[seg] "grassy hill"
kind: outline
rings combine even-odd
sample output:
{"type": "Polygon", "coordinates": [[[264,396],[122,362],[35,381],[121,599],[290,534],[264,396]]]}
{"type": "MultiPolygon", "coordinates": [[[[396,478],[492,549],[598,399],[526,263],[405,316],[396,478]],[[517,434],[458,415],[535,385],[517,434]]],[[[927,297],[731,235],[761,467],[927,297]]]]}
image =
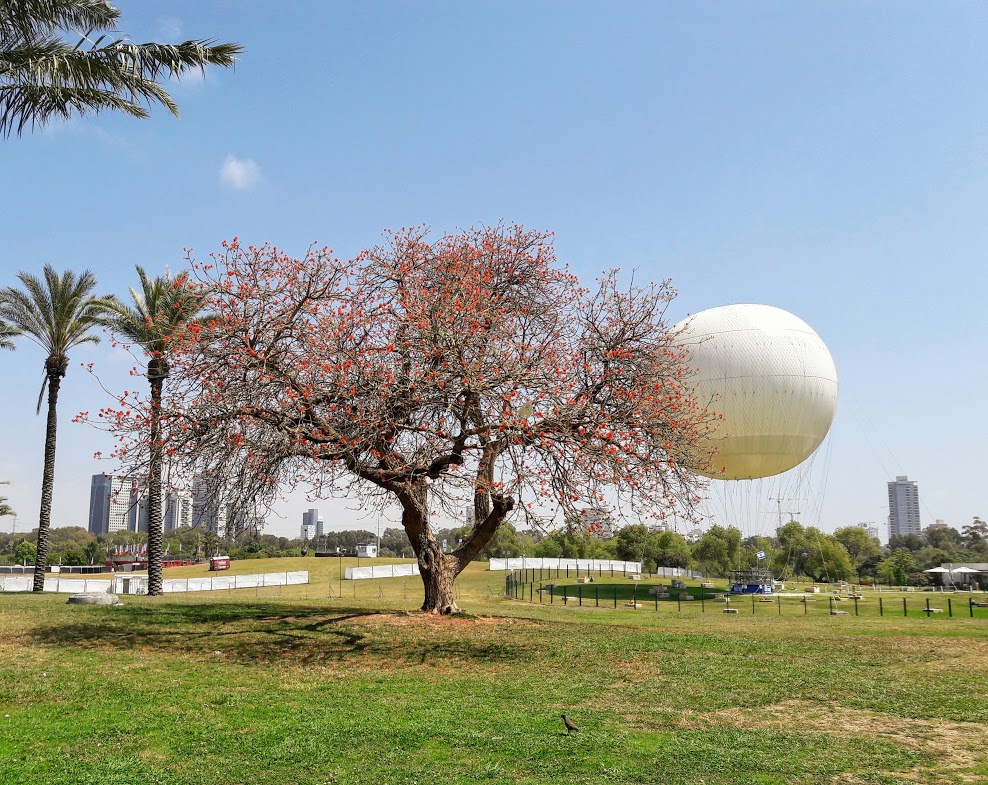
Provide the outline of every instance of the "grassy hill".
{"type": "MultiPolygon", "coordinates": [[[[779,615],[756,607],[732,616],[688,602],[680,614],[674,602],[639,610],[531,604],[502,599],[504,576],[475,565],[458,580],[459,603],[472,615],[443,620],[416,614],[422,590],[418,578],[352,582],[339,581],[340,560],[310,558],[236,562],[236,572],[310,570],[310,585],[131,599],[121,608],[66,605],[64,596],[0,595],[0,783],[252,783],[415,783],[426,782],[812,784],[988,782],[988,618],[909,616],[830,617],[824,600],[807,616],[794,598],[779,615]],[[583,731],[567,738],[559,714],[566,713],[583,731]]],[[[166,571],[166,578],[204,573],[199,567],[166,571]]],[[[598,585],[628,587],[602,577],[598,585]]]]}

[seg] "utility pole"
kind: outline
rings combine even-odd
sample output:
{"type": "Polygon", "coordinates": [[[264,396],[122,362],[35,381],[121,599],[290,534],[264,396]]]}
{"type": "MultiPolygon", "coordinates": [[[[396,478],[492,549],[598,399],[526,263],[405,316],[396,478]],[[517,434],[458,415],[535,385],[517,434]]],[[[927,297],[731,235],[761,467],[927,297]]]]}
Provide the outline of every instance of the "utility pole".
{"type": "MultiPolygon", "coordinates": [[[[788,502],[803,501],[806,499],[795,497],[769,497],[769,502],[775,502],[777,506],[778,522],[778,528],[781,528],[783,524],[783,502],[788,502]]],[[[789,512],[790,516],[802,514],[799,512],[789,512]]],[[[789,520],[793,520],[791,516],[789,520]]]]}
{"type": "Polygon", "coordinates": [[[785,499],[782,497],[769,497],[769,501],[776,501],[778,508],[778,525],[777,530],[782,528],[782,504],[785,499]]]}

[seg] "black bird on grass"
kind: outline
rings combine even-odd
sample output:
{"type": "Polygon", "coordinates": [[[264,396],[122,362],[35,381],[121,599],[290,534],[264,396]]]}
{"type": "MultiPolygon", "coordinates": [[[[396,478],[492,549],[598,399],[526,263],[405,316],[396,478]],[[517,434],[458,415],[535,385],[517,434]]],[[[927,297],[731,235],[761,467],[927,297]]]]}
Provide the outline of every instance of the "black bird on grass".
{"type": "Polygon", "coordinates": [[[561,717],[567,730],[567,735],[569,735],[573,732],[580,732],[580,729],[564,714],[562,714],[561,717]]]}

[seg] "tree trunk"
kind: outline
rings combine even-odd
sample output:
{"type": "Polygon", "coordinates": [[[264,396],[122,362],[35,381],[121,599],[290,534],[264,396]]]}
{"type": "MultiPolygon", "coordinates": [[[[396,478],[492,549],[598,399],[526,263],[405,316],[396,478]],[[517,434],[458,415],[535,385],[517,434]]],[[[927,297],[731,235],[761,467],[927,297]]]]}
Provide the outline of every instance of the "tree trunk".
{"type": "Polygon", "coordinates": [[[57,421],[57,401],[61,379],[61,375],[57,369],[46,368],[48,383],[48,406],[42,487],[36,559],[32,592],[43,592],[48,560],[49,542],[55,466],[57,421]]]}
{"type": "Polygon", "coordinates": [[[454,581],[460,570],[459,561],[456,556],[442,553],[441,549],[434,540],[419,551],[418,560],[425,593],[424,600],[421,610],[441,615],[453,614],[460,611],[454,599],[454,581]]]}
{"type": "Polygon", "coordinates": [[[163,594],[163,552],[162,476],[161,413],[161,400],[164,377],[160,363],[153,359],[149,365],[148,376],[151,387],[150,418],[150,452],[148,474],[148,595],[159,596],[163,594]]]}
{"type": "Polygon", "coordinates": [[[434,537],[428,518],[428,487],[423,481],[397,494],[403,510],[402,524],[415,553],[424,587],[424,600],[421,610],[442,615],[460,612],[454,598],[454,581],[459,574],[477,555],[494,535],[514,505],[513,497],[479,493],[476,507],[478,522],[451,554],[444,553],[434,537]]]}
{"type": "Polygon", "coordinates": [[[428,521],[428,488],[423,481],[398,496],[403,508],[402,523],[417,558],[421,577],[424,585],[424,600],[421,611],[444,615],[460,612],[454,600],[453,584],[462,567],[459,559],[451,554],[444,554],[440,545],[436,541],[428,521]]]}

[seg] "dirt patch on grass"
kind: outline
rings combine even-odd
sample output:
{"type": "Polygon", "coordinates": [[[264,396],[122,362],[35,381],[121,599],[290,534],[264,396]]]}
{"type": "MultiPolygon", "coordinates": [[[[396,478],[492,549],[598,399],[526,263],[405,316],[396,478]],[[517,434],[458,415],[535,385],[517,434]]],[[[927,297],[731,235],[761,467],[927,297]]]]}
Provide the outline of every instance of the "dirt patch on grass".
{"type": "MultiPolygon", "coordinates": [[[[712,724],[748,729],[764,729],[826,734],[842,737],[850,736],[888,742],[920,753],[924,758],[937,762],[937,772],[926,769],[914,772],[898,772],[894,775],[903,780],[927,783],[950,782],[984,782],[983,776],[973,773],[988,760],[988,728],[982,724],[906,718],[865,710],[799,701],[788,701],[754,709],[733,708],[705,714],[689,711],[682,716],[682,726],[688,728],[708,727],[712,724]]],[[[836,785],[854,785],[865,780],[855,779],[855,775],[844,775],[832,781],[836,785]]]]}
{"type": "Polygon", "coordinates": [[[611,666],[616,677],[622,681],[640,682],[644,680],[650,681],[661,677],[663,670],[663,663],[660,657],[651,654],[645,655],[634,654],[630,656],[612,660],[611,666]]]}
{"type": "MultiPolygon", "coordinates": [[[[279,634],[293,638],[292,656],[279,662],[286,674],[281,683],[286,690],[309,690],[322,681],[331,682],[341,678],[399,672],[414,677],[436,673],[465,677],[495,672],[531,661],[531,629],[540,623],[515,618],[493,617],[439,617],[425,613],[382,612],[308,619],[303,626],[291,619],[285,620],[279,634]],[[296,670],[304,664],[304,675],[296,670]]],[[[261,637],[273,635],[274,631],[263,631],[261,637]]]]}
{"type": "Polygon", "coordinates": [[[959,649],[954,649],[948,653],[943,654],[935,660],[926,664],[929,669],[942,672],[960,672],[982,674],[988,682],[988,642],[980,642],[965,641],[959,649]]]}
{"type": "Polygon", "coordinates": [[[354,620],[357,623],[368,626],[414,627],[418,629],[439,629],[443,630],[485,627],[512,627],[524,629],[540,626],[541,623],[534,620],[503,616],[486,616],[458,615],[443,616],[422,612],[381,612],[364,616],[354,620]]]}

